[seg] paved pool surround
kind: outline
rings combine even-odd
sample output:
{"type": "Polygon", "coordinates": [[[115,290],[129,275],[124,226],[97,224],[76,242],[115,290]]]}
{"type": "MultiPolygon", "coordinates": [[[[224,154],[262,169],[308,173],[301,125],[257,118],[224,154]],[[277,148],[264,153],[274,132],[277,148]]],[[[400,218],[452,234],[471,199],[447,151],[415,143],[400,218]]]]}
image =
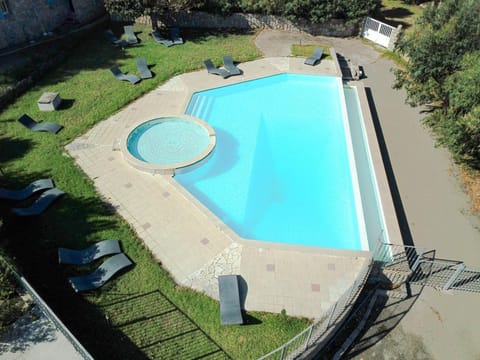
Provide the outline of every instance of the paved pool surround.
{"type": "MultiPolygon", "coordinates": [[[[155,175],[137,170],[128,164],[121,151],[121,143],[126,131],[150,119],[183,114],[192,94],[197,91],[286,72],[340,76],[338,65],[335,61],[325,59],[316,67],[303,65],[304,58],[274,57],[238,64],[244,74],[226,79],[209,74],[203,70],[176,76],[99,124],[67,146],[67,151],[93,181],[97,190],[135,230],[139,238],[154,256],[179,284],[196,289],[218,300],[218,275],[239,274],[246,284],[245,310],[279,312],[284,309],[288,315],[318,318],[349,288],[369,258],[368,252],[282,244],[243,239],[225,225],[169,175],[155,175]]],[[[391,242],[399,243],[400,236],[380,155],[373,152],[372,157],[385,219],[385,227],[391,242]]],[[[378,150],[372,124],[366,130],[369,140],[369,144],[378,150]]],[[[360,98],[365,118],[371,123],[369,111],[365,113],[366,99],[364,94],[360,98]]]]}

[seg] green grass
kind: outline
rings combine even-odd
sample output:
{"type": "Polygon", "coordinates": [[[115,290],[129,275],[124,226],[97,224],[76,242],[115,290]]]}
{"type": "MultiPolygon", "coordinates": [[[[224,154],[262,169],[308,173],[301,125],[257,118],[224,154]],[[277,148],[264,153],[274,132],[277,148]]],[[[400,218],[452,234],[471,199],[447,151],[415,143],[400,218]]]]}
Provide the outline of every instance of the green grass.
{"type": "Polygon", "coordinates": [[[329,51],[330,47],[326,45],[317,44],[315,45],[308,45],[292,44],[291,49],[291,55],[295,57],[307,57],[311,56],[315,48],[320,47],[324,48],[323,49],[323,56],[321,56],[325,59],[332,59],[332,58],[329,51]]]}
{"type": "Polygon", "coordinates": [[[251,359],[259,357],[285,342],[307,326],[308,320],[252,311],[248,314],[246,326],[219,326],[219,303],[195,291],[177,286],[168,274],[142,245],[129,225],[96,193],[93,183],[64,151],[64,146],[96,124],[173,76],[203,67],[203,59],[210,58],[218,65],[223,54],[231,54],[236,61],[247,61],[260,56],[251,35],[181,31],[186,41],[184,45],[166,48],[154,42],[148,35],[148,28],[135,25],[141,43],[124,51],[106,43],[101,33],[93,34],[72,51],[68,59],[0,114],[0,166],[4,173],[0,177],[0,187],[20,187],[38,178],[51,177],[66,194],[45,213],[37,218],[23,219],[12,217],[8,209],[14,205],[26,206],[28,201],[21,204],[0,203],[0,217],[5,220],[0,234],[1,244],[19,269],[75,335],[97,359],[191,358],[208,354],[215,358],[251,359]],[[74,294],[67,282],[67,277],[91,271],[99,262],[81,269],[58,265],[57,247],[82,248],[96,241],[109,238],[120,239],[124,250],[135,263],[135,267],[91,295],[74,294]],[[145,57],[156,77],[134,85],[116,80],[107,69],[116,63],[123,72],[136,72],[135,57],[145,57]],[[38,121],[54,121],[66,126],[58,135],[30,132],[15,122],[25,112],[38,121]],[[44,91],[57,91],[65,99],[63,108],[54,112],[39,112],[36,102],[44,91]]]}
{"type": "Polygon", "coordinates": [[[382,6],[380,12],[383,19],[379,19],[393,26],[402,25],[405,31],[409,31],[413,24],[417,16],[421,14],[423,10],[419,5],[408,4],[401,0],[382,0],[382,6]]]}

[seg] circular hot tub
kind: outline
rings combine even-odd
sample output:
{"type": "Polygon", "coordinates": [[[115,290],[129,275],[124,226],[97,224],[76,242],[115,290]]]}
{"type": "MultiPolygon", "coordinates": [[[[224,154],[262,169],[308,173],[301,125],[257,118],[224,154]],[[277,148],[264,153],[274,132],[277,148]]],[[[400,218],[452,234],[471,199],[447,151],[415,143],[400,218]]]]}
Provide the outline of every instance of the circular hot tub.
{"type": "Polygon", "coordinates": [[[209,155],[215,146],[216,137],[213,128],[205,122],[192,116],[183,115],[177,116],[156,118],[145,122],[135,127],[128,132],[122,149],[129,163],[138,169],[152,173],[172,174],[178,169],[184,169],[198,163],[209,155]]]}

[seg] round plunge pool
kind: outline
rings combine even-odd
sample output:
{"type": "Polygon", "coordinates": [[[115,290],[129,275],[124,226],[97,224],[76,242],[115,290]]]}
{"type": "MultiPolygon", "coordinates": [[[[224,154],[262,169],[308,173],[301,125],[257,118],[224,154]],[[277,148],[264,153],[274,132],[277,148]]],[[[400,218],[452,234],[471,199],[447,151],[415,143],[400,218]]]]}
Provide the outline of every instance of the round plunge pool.
{"type": "Polygon", "coordinates": [[[138,169],[155,174],[172,174],[179,169],[186,169],[200,162],[208,156],[215,147],[216,137],[213,128],[205,122],[195,117],[182,115],[182,116],[163,117],[149,120],[135,127],[129,131],[124,142],[123,152],[129,163],[138,169]]]}

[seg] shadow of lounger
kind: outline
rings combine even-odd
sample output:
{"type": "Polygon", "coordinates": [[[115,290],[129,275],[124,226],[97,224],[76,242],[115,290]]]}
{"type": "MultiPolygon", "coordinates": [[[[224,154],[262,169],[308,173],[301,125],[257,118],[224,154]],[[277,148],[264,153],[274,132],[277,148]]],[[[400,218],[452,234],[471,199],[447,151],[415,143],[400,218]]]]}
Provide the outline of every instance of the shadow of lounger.
{"type": "Polygon", "coordinates": [[[242,73],[242,71],[234,64],[233,59],[230,55],[227,55],[223,57],[223,61],[225,69],[232,75],[241,75],[242,73]]]}
{"type": "Polygon", "coordinates": [[[11,211],[15,214],[19,216],[32,216],[39,215],[45,211],[55,200],[64,194],[64,192],[57,188],[52,188],[42,193],[35,201],[30,207],[24,208],[12,208],[11,211]]]}
{"type": "Polygon", "coordinates": [[[145,58],[136,58],[137,68],[140,74],[142,79],[146,79],[154,77],[153,76],[148,66],[145,58]]]}
{"type": "Polygon", "coordinates": [[[208,72],[208,73],[218,75],[223,77],[224,79],[230,76],[231,76],[231,74],[225,70],[215,67],[213,63],[210,59],[206,59],[204,62],[204,64],[208,72]]]}
{"type": "Polygon", "coordinates": [[[119,254],[115,255],[108,259],[93,272],[84,276],[70,277],[68,280],[75,291],[80,292],[88,291],[96,289],[102,286],[114,276],[119,271],[134,264],[129,259],[123,252],[119,254]]]}
{"type": "Polygon", "coordinates": [[[126,42],[130,45],[137,44],[138,42],[138,40],[134,32],[134,30],[133,26],[129,25],[125,26],[124,27],[124,33],[126,38],[126,42]]]}
{"type": "Polygon", "coordinates": [[[125,74],[116,66],[114,66],[110,68],[110,70],[115,77],[119,80],[124,81],[128,81],[133,84],[135,84],[141,81],[141,79],[135,75],[131,74],[125,74]]]}
{"type": "Polygon", "coordinates": [[[63,126],[56,123],[49,122],[39,123],[26,114],[23,114],[17,121],[25,127],[30,130],[35,131],[40,131],[49,132],[55,134],[59,132],[63,127],[63,126]]]}
{"type": "Polygon", "coordinates": [[[313,66],[317,64],[321,59],[323,54],[323,48],[315,48],[313,54],[309,57],[305,59],[304,64],[310,65],[313,66]]]}
{"type": "Polygon", "coordinates": [[[26,199],[35,193],[41,191],[50,189],[54,187],[54,183],[53,183],[52,179],[40,179],[31,183],[23,189],[15,190],[3,188],[0,188],[0,199],[13,200],[20,201],[26,199]]]}
{"type": "Polygon", "coordinates": [[[241,311],[240,296],[237,275],[222,275],[218,277],[219,289],[220,306],[221,320],[221,324],[224,325],[243,324],[242,312],[241,311]]]}
{"type": "Polygon", "coordinates": [[[105,256],[110,255],[121,253],[120,244],[118,240],[105,240],[96,243],[84,249],[78,250],[71,249],[65,248],[59,248],[58,253],[59,263],[62,264],[85,265],[95,260],[105,256]]]}

